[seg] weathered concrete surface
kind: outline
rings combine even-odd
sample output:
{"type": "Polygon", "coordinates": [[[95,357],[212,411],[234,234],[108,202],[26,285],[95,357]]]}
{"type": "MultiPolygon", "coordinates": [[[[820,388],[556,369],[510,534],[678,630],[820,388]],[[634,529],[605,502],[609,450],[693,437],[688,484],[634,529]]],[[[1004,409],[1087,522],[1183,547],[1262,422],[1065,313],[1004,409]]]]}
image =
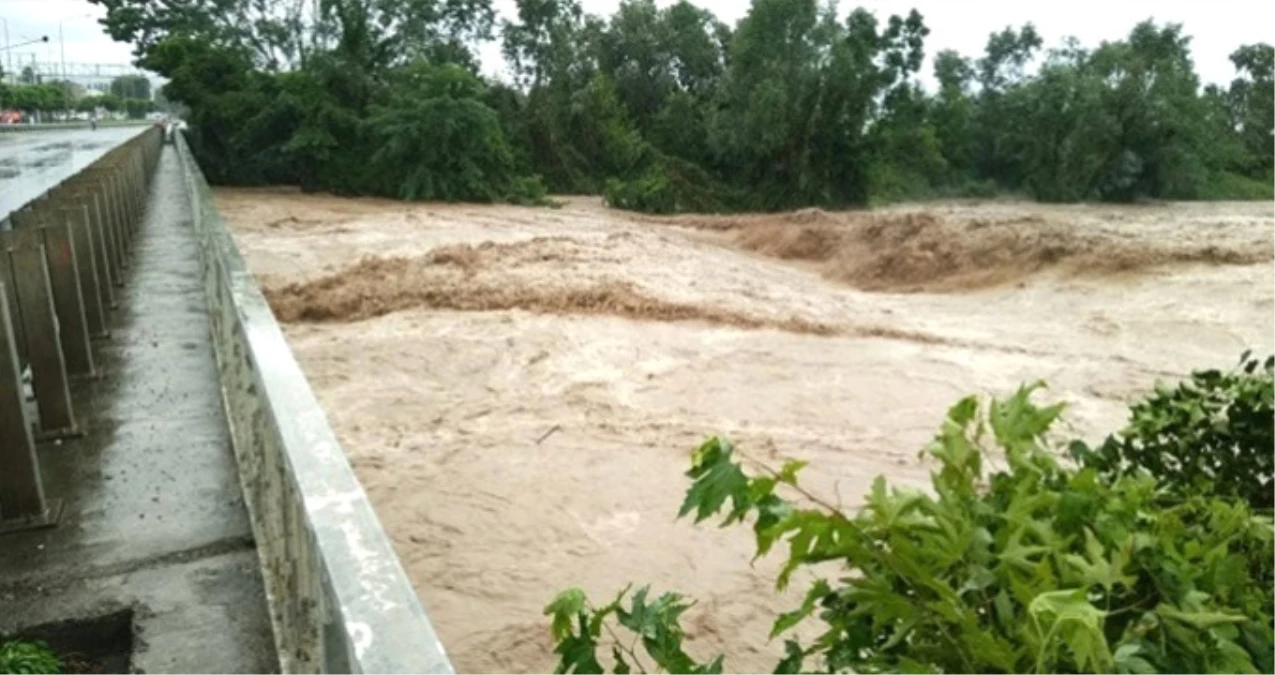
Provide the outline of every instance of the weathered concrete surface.
{"type": "Polygon", "coordinates": [[[10,214],[49,189],[83,169],[108,151],[145,130],[147,125],[121,127],[106,127],[95,130],[81,129],[4,134],[0,136],[0,221],[5,220],[10,214]]]}
{"type": "Polygon", "coordinates": [[[212,202],[205,180],[179,138],[200,243],[202,268],[216,355],[241,478],[257,542],[281,667],[287,672],[451,673],[452,665],[346,457],[278,325],[212,202]]]}
{"type": "Polygon", "coordinates": [[[242,499],[220,395],[200,277],[198,252],[183,175],[175,151],[165,148],[151,191],[148,208],[111,324],[111,338],[97,343],[102,378],[77,384],[74,403],[85,437],[43,444],[38,451],[49,497],[64,499],[65,510],[59,527],[0,537],[0,634],[47,621],[101,614],[126,605],[134,605],[137,639],[134,666],[143,670],[169,672],[272,672],[277,664],[254,543],[242,499]]]}

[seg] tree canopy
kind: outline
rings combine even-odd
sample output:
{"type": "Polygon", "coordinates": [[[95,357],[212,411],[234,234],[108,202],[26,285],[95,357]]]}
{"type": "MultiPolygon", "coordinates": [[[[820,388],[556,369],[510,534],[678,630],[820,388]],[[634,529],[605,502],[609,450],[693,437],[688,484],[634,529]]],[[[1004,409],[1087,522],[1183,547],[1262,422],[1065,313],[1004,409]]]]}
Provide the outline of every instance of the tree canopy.
{"type": "Polygon", "coordinates": [[[69,102],[69,97],[66,89],[58,84],[39,84],[21,85],[9,86],[0,85],[0,108],[11,108],[29,113],[38,111],[43,112],[49,112],[65,110],[69,102]]]}
{"type": "Polygon", "coordinates": [[[861,8],[843,12],[824,0],[753,0],[747,15],[731,28],[687,0],[660,8],[653,0],[623,0],[612,16],[589,15],[576,0],[517,0],[515,15],[497,26],[490,0],[199,0],[177,4],[152,0],[91,0],[106,7],[109,33],[135,45],[139,64],[170,79],[164,97],[189,110],[190,140],[211,180],[234,183],[290,183],[316,190],[420,199],[535,200],[543,191],[603,193],[612,205],[652,211],[767,209],[856,206],[879,200],[1008,192],[1054,201],[1271,197],[1272,189],[1272,47],[1266,44],[1238,45],[1232,57],[1237,76],[1229,85],[1200,86],[1183,26],[1142,21],[1122,39],[1086,47],[1073,39],[1047,47],[1034,26],[1008,27],[989,36],[982,54],[936,53],[933,92],[919,84],[929,26],[918,12],[881,17],[861,8]],[[477,41],[498,38],[513,76],[510,82],[483,80],[473,51],[477,41]]]}
{"type": "Polygon", "coordinates": [[[125,75],[113,79],[109,86],[109,93],[121,99],[134,99],[148,101],[152,100],[151,82],[147,77],[139,75],[125,75]]]}

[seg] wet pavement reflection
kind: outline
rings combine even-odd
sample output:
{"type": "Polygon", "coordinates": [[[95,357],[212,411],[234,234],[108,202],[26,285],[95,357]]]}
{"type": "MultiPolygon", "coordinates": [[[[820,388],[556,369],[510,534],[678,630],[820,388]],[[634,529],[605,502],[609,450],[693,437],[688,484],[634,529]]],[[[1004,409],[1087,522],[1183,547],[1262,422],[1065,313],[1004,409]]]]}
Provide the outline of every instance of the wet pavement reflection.
{"type": "Polygon", "coordinates": [[[113,148],[148,128],[144,125],[120,127],[105,127],[97,129],[65,129],[46,131],[31,131],[0,133],[0,221],[6,219],[9,214],[81,170],[113,148]]]}

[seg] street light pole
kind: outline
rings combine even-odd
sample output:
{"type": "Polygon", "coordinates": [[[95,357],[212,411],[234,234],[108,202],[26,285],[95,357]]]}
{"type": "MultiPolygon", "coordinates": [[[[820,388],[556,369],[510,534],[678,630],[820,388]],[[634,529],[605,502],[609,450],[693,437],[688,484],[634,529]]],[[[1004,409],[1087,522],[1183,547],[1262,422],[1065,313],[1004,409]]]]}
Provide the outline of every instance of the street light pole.
{"type": "Polygon", "coordinates": [[[0,21],[4,21],[4,32],[5,44],[6,60],[5,75],[6,79],[12,76],[12,56],[8,30],[8,24],[7,19],[0,17],[0,21]]]}
{"type": "Polygon", "coordinates": [[[60,48],[61,70],[62,81],[67,81],[67,75],[65,55],[65,44],[63,36],[63,23],[68,20],[82,18],[91,18],[91,14],[78,14],[62,18],[58,22],[58,28],[60,48]]]}
{"type": "Polygon", "coordinates": [[[65,91],[65,98],[68,107],[66,113],[68,117],[70,113],[71,93],[71,84],[68,79],[66,66],[65,53],[65,44],[63,34],[63,23],[68,20],[79,18],[87,18],[92,15],[87,14],[79,14],[71,16],[65,17],[58,21],[58,27],[60,51],[61,73],[62,86],[65,91]]]}

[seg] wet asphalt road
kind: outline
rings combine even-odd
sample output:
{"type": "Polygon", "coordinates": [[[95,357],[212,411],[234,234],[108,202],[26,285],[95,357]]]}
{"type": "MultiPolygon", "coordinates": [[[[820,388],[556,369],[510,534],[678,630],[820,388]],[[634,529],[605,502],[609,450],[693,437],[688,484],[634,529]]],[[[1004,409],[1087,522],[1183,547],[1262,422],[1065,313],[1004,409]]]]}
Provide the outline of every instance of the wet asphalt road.
{"type": "Polygon", "coordinates": [[[0,222],[11,213],[84,168],[112,148],[140,133],[148,127],[144,125],[119,127],[102,127],[96,130],[84,129],[0,133],[0,222]]]}

